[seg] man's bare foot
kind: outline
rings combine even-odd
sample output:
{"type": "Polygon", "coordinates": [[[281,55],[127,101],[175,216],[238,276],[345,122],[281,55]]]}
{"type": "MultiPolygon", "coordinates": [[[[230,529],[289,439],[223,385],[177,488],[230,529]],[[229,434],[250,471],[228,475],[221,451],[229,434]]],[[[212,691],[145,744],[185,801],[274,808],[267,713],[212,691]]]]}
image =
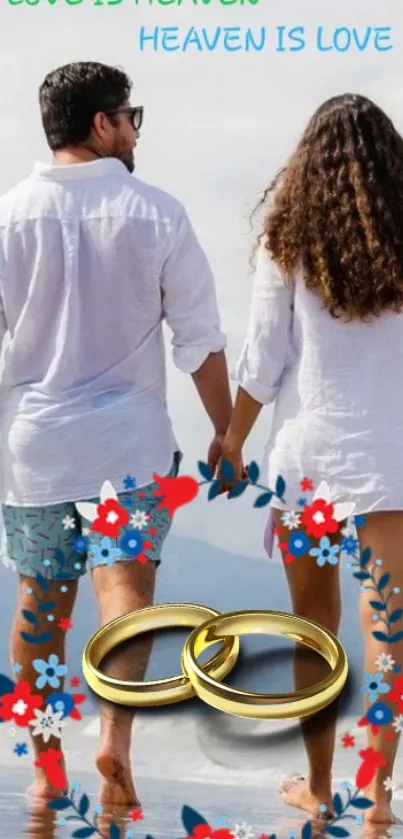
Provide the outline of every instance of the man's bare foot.
{"type": "MultiPolygon", "coordinates": [[[[66,778],[66,788],[63,790],[57,789],[50,784],[45,772],[42,768],[35,768],[34,781],[32,785],[26,790],[26,794],[29,798],[31,803],[35,803],[39,805],[42,802],[47,802],[53,799],[60,798],[68,795],[68,783],[66,778]]],[[[63,759],[62,764],[65,773],[65,763],[63,759]]]]}
{"type": "Polygon", "coordinates": [[[371,824],[378,825],[401,825],[403,823],[392,811],[391,803],[386,801],[376,804],[367,810],[364,817],[364,822],[369,825],[371,824]]]}
{"type": "Polygon", "coordinates": [[[309,781],[301,776],[295,776],[285,780],[281,785],[279,791],[283,801],[289,806],[298,808],[314,816],[323,820],[326,815],[329,818],[333,816],[332,802],[331,792],[327,791],[322,794],[318,793],[312,793],[309,787],[309,781]],[[320,805],[326,805],[327,809],[327,813],[322,813],[319,809],[320,805]]]}
{"type": "Polygon", "coordinates": [[[131,807],[135,808],[141,806],[135,790],[131,770],[130,763],[122,759],[120,755],[109,750],[100,752],[96,761],[96,765],[102,777],[100,796],[100,804],[104,807],[110,807],[115,805],[131,807]]]}

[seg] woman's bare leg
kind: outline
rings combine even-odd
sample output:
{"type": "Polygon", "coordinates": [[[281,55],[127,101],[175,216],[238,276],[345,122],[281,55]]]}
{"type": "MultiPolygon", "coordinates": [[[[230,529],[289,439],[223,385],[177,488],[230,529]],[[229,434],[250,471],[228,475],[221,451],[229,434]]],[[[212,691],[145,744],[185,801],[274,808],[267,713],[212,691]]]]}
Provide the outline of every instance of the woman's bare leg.
{"type": "MultiPolygon", "coordinates": [[[[390,572],[390,584],[381,592],[386,598],[396,586],[401,589],[400,593],[393,594],[389,604],[389,613],[403,606],[403,511],[366,514],[365,524],[358,529],[358,534],[361,552],[366,546],[372,548],[372,559],[367,570],[375,570],[372,560],[381,559],[383,564],[375,575],[378,580],[381,573],[390,572]]],[[[379,733],[374,735],[368,726],[368,745],[381,753],[387,765],[378,768],[374,781],[364,794],[375,802],[375,806],[366,812],[367,821],[387,823],[394,821],[391,805],[392,793],[385,789],[384,783],[387,778],[392,778],[399,736],[391,725],[379,727],[379,733]],[[389,739],[392,731],[394,736],[389,739]]],[[[375,640],[372,633],[376,629],[386,631],[386,626],[379,622],[374,623],[373,615],[377,614],[370,604],[370,600],[380,600],[373,590],[360,594],[360,617],[364,640],[364,666],[367,673],[379,672],[376,663],[377,656],[381,653],[390,654],[397,665],[403,666],[403,642],[389,644],[375,640]]],[[[394,682],[395,672],[383,673],[383,681],[390,683],[394,682]]],[[[402,619],[391,626],[396,633],[402,629],[402,619]]],[[[388,694],[377,697],[388,705],[388,694]]],[[[396,705],[390,704],[395,716],[399,716],[396,705]]],[[[366,696],[364,710],[370,704],[366,696]]]]}
{"type": "MultiPolygon", "coordinates": [[[[331,705],[301,722],[301,728],[308,759],[308,776],[304,779],[289,779],[284,782],[280,790],[284,802],[313,814],[317,814],[319,805],[325,804],[331,813],[332,797],[331,784],[338,702],[336,699],[331,705]]],[[[337,635],[339,627],[341,611],[339,579],[339,566],[326,564],[323,568],[318,566],[315,558],[307,554],[284,566],[285,568],[294,614],[316,621],[337,635]]],[[[322,657],[303,648],[297,646],[294,669],[296,690],[307,687],[320,681],[329,674],[329,667],[322,657]]],[[[274,511],[276,526],[282,529],[280,542],[289,532],[281,522],[281,512],[274,511]]]]}

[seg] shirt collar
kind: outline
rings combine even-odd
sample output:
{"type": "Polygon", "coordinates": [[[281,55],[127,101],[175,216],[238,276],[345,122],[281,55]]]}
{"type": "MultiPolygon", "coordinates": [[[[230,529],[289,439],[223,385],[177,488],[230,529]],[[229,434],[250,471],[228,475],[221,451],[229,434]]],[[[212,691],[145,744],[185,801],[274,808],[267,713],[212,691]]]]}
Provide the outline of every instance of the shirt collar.
{"type": "Polygon", "coordinates": [[[129,174],[127,168],[121,161],[116,158],[110,157],[103,158],[81,163],[74,164],[60,165],[36,162],[32,173],[33,177],[37,177],[55,181],[63,181],[102,177],[109,175],[116,175],[129,174]]]}

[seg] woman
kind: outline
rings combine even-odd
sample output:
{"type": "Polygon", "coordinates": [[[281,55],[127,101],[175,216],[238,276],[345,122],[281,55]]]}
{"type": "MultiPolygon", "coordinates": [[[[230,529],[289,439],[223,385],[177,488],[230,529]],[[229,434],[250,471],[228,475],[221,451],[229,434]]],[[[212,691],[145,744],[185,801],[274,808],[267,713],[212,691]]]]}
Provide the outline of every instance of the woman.
{"type": "MultiPolygon", "coordinates": [[[[232,462],[238,479],[243,469],[242,449],[263,405],[276,401],[268,450],[268,486],[273,487],[279,473],[286,479],[285,502],[272,511],[276,526],[284,531],[284,510],[298,510],[302,478],[309,477],[316,488],[325,479],[335,501],[355,502],[355,514],[365,514],[365,523],[357,532],[361,550],[368,545],[391,576],[391,587],[403,587],[403,248],[403,141],[388,117],[375,104],[362,96],[348,94],[327,100],[312,117],[296,149],[265,195],[270,198],[259,248],[247,338],[235,372],[239,386],[233,416],[225,439],[224,458],[232,462]]],[[[303,728],[309,764],[308,778],[292,777],[280,787],[284,802],[316,814],[321,804],[332,810],[331,781],[336,716],[334,707],[305,721],[303,728]]],[[[307,555],[285,565],[294,612],[311,618],[337,634],[340,616],[339,565],[318,566],[313,556],[307,555]]],[[[374,735],[368,725],[369,745],[382,754],[384,762],[365,794],[375,803],[366,813],[367,821],[392,823],[390,784],[398,739],[396,729],[386,724],[374,735]]],[[[373,613],[368,592],[360,596],[360,617],[365,640],[365,672],[375,674],[378,655],[387,652],[398,665],[403,665],[403,643],[386,644],[373,639],[373,613]]],[[[319,660],[309,668],[296,665],[296,688],[323,677],[319,660]]],[[[394,596],[393,609],[403,605],[401,595],[394,596]]],[[[382,678],[389,683],[396,673],[385,672],[382,678]]],[[[395,719],[401,713],[395,704],[395,719]]]]}

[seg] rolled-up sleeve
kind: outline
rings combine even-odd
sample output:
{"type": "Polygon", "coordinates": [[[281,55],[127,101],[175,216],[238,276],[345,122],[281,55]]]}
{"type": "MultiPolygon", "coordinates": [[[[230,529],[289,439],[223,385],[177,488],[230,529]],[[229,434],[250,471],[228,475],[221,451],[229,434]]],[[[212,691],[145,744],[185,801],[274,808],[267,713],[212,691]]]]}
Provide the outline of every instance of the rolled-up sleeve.
{"type": "Polygon", "coordinates": [[[220,351],[226,347],[226,337],[221,330],[214,279],[208,261],[191,225],[186,213],[182,211],[177,227],[171,232],[169,253],[164,262],[161,273],[161,287],[163,316],[172,331],[172,352],[174,363],[182,372],[193,373],[199,368],[210,353],[220,351]]]}
{"type": "Polygon", "coordinates": [[[275,400],[280,386],[281,380],[291,349],[291,336],[293,312],[293,286],[286,284],[280,270],[272,260],[266,248],[261,244],[257,256],[254,284],[246,336],[240,357],[232,373],[232,378],[254,399],[262,404],[269,404],[275,400]]]}

